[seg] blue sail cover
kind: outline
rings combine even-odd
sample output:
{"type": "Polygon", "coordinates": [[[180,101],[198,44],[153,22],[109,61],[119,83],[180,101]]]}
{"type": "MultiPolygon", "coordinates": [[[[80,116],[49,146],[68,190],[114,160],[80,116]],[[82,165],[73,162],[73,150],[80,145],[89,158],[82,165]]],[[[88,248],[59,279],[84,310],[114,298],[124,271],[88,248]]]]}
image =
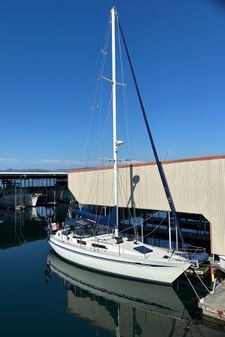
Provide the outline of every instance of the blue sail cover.
{"type": "Polygon", "coordinates": [[[112,228],[115,228],[116,226],[116,209],[114,206],[111,212],[108,216],[97,215],[86,211],[78,210],[74,210],[74,212],[75,214],[87,219],[90,220],[94,221],[103,225],[108,226],[112,228]]]}

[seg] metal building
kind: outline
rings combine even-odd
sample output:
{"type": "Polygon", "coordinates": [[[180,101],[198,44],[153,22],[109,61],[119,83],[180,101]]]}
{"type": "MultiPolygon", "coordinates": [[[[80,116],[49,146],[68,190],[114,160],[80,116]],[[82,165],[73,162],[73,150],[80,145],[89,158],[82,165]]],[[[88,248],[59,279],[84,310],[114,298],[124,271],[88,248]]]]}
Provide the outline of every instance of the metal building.
{"type": "MultiPolygon", "coordinates": [[[[225,255],[225,155],[219,156],[194,158],[166,161],[162,162],[171,191],[176,208],[178,212],[201,214],[210,222],[210,230],[211,254],[225,255]]],[[[127,165],[119,167],[119,207],[132,207],[132,203],[135,203],[135,207],[140,209],[163,210],[168,211],[169,207],[155,162],[138,164],[127,165]]],[[[71,191],[77,200],[82,204],[100,205],[113,206],[113,176],[112,167],[104,167],[100,168],[96,168],[68,171],[68,186],[71,191]]]]}

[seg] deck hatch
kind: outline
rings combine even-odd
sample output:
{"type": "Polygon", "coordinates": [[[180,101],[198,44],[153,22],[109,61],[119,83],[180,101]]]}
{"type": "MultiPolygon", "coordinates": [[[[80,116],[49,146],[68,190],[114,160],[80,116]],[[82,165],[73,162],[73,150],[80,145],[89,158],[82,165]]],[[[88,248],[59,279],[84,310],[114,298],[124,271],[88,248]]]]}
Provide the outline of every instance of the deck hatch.
{"type": "Polygon", "coordinates": [[[153,252],[153,250],[148,248],[144,246],[137,246],[139,247],[134,247],[133,249],[143,254],[145,254],[153,252]]]}

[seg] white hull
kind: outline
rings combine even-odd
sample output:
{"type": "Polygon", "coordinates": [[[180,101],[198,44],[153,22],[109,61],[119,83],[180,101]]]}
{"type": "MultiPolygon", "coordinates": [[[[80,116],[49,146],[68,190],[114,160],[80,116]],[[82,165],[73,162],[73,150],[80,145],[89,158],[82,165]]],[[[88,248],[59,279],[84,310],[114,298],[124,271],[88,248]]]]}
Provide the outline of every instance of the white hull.
{"type": "Polygon", "coordinates": [[[26,194],[25,197],[25,204],[26,206],[30,206],[32,207],[36,206],[38,199],[40,195],[41,194],[34,193],[32,194],[26,194]]]}
{"type": "Polygon", "coordinates": [[[22,197],[18,194],[16,197],[15,194],[11,194],[5,195],[0,197],[0,205],[6,207],[11,207],[15,208],[20,207],[32,207],[36,206],[38,198],[39,198],[40,194],[34,193],[27,193],[24,195],[22,195],[22,197]]]}
{"type": "MultiPolygon", "coordinates": [[[[170,284],[182,274],[184,270],[190,267],[190,263],[185,260],[176,261],[173,257],[170,261],[163,259],[163,255],[167,255],[167,250],[156,247],[154,248],[154,252],[144,256],[140,253],[135,253],[132,249],[125,247],[126,252],[124,253],[123,244],[119,245],[113,245],[113,241],[108,243],[107,247],[107,251],[105,250],[101,252],[90,248],[81,246],[78,244],[72,242],[68,242],[68,237],[65,238],[65,243],[64,241],[63,234],[59,240],[56,235],[51,235],[49,241],[50,245],[56,253],[65,259],[78,265],[101,272],[127,278],[151,282],[170,284]]],[[[131,246],[133,243],[126,243],[126,246],[131,246]]]]}

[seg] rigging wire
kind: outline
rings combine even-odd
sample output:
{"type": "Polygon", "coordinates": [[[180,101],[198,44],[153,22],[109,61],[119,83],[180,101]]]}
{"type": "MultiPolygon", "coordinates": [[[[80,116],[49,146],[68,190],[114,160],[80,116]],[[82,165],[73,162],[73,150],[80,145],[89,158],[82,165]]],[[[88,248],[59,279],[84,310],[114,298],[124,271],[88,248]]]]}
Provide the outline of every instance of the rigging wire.
{"type": "MultiPolygon", "coordinates": [[[[96,88],[92,112],[92,120],[93,119],[97,120],[96,115],[93,114],[96,106],[98,111],[101,115],[103,104],[102,95],[103,87],[102,83],[105,78],[103,76],[105,69],[106,61],[106,57],[108,53],[109,43],[110,31],[108,28],[106,35],[104,46],[102,50],[102,59],[99,73],[98,82],[96,88]],[[99,98],[99,104],[96,104],[97,98],[99,98]],[[100,91],[99,96],[98,95],[98,90],[100,91]]],[[[105,155],[104,154],[107,146],[107,142],[105,138],[107,134],[107,127],[110,117],[110,109],[112,102],[112,94],[111,92],[106,111],[104,115],[104,120],[103,126],[100,133],[101,137],[99,134],[100,143],[99,150],[102,149],[101,154],[105,155]]],[[[128,124],[127,119],[128,114],[126,94],[126,89],[124,85],[122,85],[123,93],[123,107],[125,118],[125,127],[128,149],[130,143],[129,139],[128,124]]],[[[120,66],[121,78],[123,84],[124,82],[124,73],[122,57],[122,53],[121,42],[119,38],[118,40],[119,46],[118,50],[119,52],[120,66]]],[[[89,127],[88,140],[94,138],[90,136],[91,132],[89,127]]],[[[118,18],[117,20],[117,29],[119,33],[118,22],[118,18]]],[[[102,173],[104,176],[104,169],[102,173]]]]}
{"type": "Polygon", "coordinates": [[[167,180],[165,174],[161,161],[159,159],[154,142],[147,117],[143,102],[138,85],[134,70],[126,42],[121,25],[119,20],[119,26],[122,38],[126,52],[131,71],[133,77],[134,83],[140,104],[143,117],[147,131],[151,145],[155,158],[158,169],[167,199],[169,206],[170,206],[174,221],[178,229],[178,231],[182,245],[182,246],[186,247],[187,245],[185,244],[183,236],[180,228],[176,210],[172,197],[167,180]]]}
{"type": "Polygon", "coordinates": [[[183,270],[184,274],[188,281],[192,289],[199,301],[200,301],[200,298],[197,292],[192,283],[188,277],[186,272],[187,271],[183,270]]]}
{"type": "MultiPolygon", "coordinates": [[[[126,190],[127,190],[124,185],[123,182],[122,178],[121,180],[120,170],[118,170],[118,177],[121,188],[122,186],[122,191],[125,198],[126,200],[126,190]]],[[[131,209],[129,208],[127,208],[128,212],[128,218],[131,219],[133,218],[131,211],[131,209]]],[[[134,228],[134,233],[136,237],[136,231],[135,226],[131,226],[130,228],[134,228]]],[[[125,230],[120,231],[120,233],[125,232],[123,231],[127,230],[127,227],[125,230]]],[[[120,195],[121,197],[121,192],[120,195]]]]}
{"type": "Polygon", "coordinates": [[[158,225],[149,233],[147,233],[144,237],[144,238],[147,237],[155,232],[160,226],[165,219],[167,217],[162,218],[162,219],[158,225]]]}
{"type": "Polygon", "coordinates": [[[94,130],[96,127],[96,110],[99,111],[99,115],[101,114],[102,104],[102,82],[101,78],[104,72],[106,61],[106,57],[108,53],[109,40],[110,36],[110,32],[109,19],[107,21],[107,25],[105,31],[105,35],[103,44],[103,48],[101,50],[101,54],[100,67],[98,75],[97,80],[94,96],[91,111],[91,115],[86,141],[85,149],[83,159],[84,162],[89,160],[90,158],[90,153],[91,151],[89,145],[93,145],[93,138],[94,130]]]}
{"type": "Polygon", "coordinates": [[[205,284],[198,274],[194,268],[194,272],[200,281],[202,285],[203,285],[207,292],[211,294],[212,293],[205,284]]]}
{"type": "MultiPolygon", "coordinates": [[[[105,68],[106,61],[106,57],[108,53],[109,40],[110,36],[110,29],[109,20],[108,18],[106,25],[103,41],[103,46],[101,50],[101,54],[99,70],[93,100],[91,111],[91,117],[90,115],[88,130],[85,138],[86,140],[83,153],[83,166],[87,167],[94,164],[90,162],[93,144],[94,144],[93,139],[95,139],[96,127],[97,120],[96,117],[96,110],[100,115],[102,107],[102,82],[101,78],[105,68]]],[[[81,197],[84,193],[85,186],[87,182],[84,176],[82,182],[80,190],[81,197]]]]}
{"type": "Polygon", "coordinates": [[[104,147],[106,146],[105,135],[106,137],[107,125],[110,118],[111,107],[112,101],[112,92],[111,95],[110,95],[106,111],[105,119],[105,123],[103,124],[102,133],[100,144],[101,144],[102,153],[104,156],[104,151],[105,151],[104,147]]]}
{"type": "MultiPolygon", "coordinates": [[[[127,96],[127,92],[125,82],[124,70],[123,65],[122,50],[121,43],[120,34],[118,34],[118,43],[119,49],[118,47],[119,53],[119,54],[121,77],[123,95],[123,103],[125,122],[125,132],[127,140],[128,156],[129,158],[130,156],[130,142],[128,126],[128,111],[127,96]]],[[[118,15],[116,20],[118,33],[119,31],[119,26],[118,15]]]]}

